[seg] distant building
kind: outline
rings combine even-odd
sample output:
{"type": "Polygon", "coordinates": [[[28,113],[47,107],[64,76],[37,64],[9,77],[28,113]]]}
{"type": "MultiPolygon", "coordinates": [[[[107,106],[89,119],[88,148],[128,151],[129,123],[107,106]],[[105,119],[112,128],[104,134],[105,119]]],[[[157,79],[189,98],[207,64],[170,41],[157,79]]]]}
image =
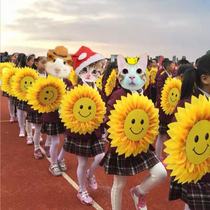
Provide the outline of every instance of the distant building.
{"type": "Polygon", "coordinates": [[[117,56],[119,55],[111,55],[111,62],[113,62],[117,61],[117,56]]]}
{"type": "Polygon", "coordinates": [[[172,60],[174,64],[175,63],[177,62],[176,55],[174,55],[172,60]]]}

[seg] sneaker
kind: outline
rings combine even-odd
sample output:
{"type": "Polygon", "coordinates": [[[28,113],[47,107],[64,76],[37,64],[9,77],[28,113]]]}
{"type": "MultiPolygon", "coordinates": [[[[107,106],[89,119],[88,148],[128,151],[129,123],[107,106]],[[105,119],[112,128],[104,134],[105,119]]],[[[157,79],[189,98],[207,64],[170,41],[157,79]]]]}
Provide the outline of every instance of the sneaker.
{"type": "Polygon", "coordinates": [[[135,191],[135,187],[131,189],[130,192],[131,195],[133,199],[135,204],[136,210],[147,210],[147,208],[145,200],[146,194],[145,196],[137,195],[136,195],[135,191]]]}
{"type": "Polygon", "coordinates": [[[34,151],[34,155],[36,159],[42,159],[43,157],[43,156],[40,149],[38,149],[34,151]]]}
{"type": "Polygon", "coordinates": [[[25,137],[25,131],[20,131],[19,136],[20,137],[25,137]]]}
{"type": "Polygon", "coordinates": [[[88,177],[87,172],[88,174],[88,170],[87,169],[86,176],[86,180],[88,184],[88,187],[93,191],[97,189],[97,184],[94,174],[92,177],[88,177]]]}
{"type": "Polygon", "coordinates": [[[62,160],[58,160],[58,164],[60,168],[60,169],[62,172],[66,172],[67,171],[67,167],[66,167],[64,159],[62,160]]]}
{"type": "Polygon", "coordinates": [[[86,191],[81,191],[80,193],[79,190],[77,196],[81,202],[82,203],[85,205],[92,205],[93,201],[91,197],[90,197],[88,192],[85,190],[86,191]]]}
{"type": "Polygon", "coordinates": [[[61,176],[62,174],[62,173],[58,165],[59,164],[53,164],[55,165],[50,165],[49,170],[54,176],[61,176]]]}
{"type": "Polygon", "coordinates": [[[33,123],[32,124],[32,129],[35,130],[35,127],[33,123]]]}
{"type": "Polygon", "coordinates": [[[27,145],[32,145],[33,143],[33,138],[31,137],[27,137],[27,145]]]}
{"type": "Polygon", "coordinates": [[[160,160],[164,167],[166,168],[168,164],[164,163],[164,158],[162,157],[161,156],[160,160]]]}
{"type": "Polygon", "coordinates": [[[13,123],[15,121],[14,118],[15,117],[11,117],[10,119],[10,123],[13,123]]]}
{"type": "Polygon", "coordinates": [[[47,157],[50,158],[50,146],[44,146],[44,150],[46,154],[47,157]]]}
{"type": "Polygon", "coordinates": [[[44,142],[43,141],[42,134],[40,134],[40,143],[44,142]]]}

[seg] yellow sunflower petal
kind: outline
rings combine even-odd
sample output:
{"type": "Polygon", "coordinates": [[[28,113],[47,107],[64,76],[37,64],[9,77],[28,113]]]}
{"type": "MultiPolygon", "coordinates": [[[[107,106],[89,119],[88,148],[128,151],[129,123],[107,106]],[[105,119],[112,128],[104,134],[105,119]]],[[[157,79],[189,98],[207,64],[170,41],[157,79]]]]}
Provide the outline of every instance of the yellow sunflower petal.
{"type": "Polygon", "coordinates": [[[64,98],[61,105],[61,109],[59,110],[60,116],[66,127],[71,130],[71,132],[82,134],[90,133],[91,134],[94,130],[98,128],[103,121],[104,115],[106,112],[105,104],[102,100],[100,95],[98,91],[97,91],[91,87],[84,85],[83,86],[79,85],[78,87],[74,87],[74,88],[70,90],[64,98]]]}
{"type": "Polygon", "coordinates": [[[111,127],[107,130],[110,134],[109,136],[112,140],[111,147],[117,147],[117,151],[119,155],[124,153],[126,158],[131,155],[137,156],[136,155],[141,153],[142,151],[146,152],[149,148],[149,144],[153,143],[158,132],[158,126],[159,122],[158,117],[158,110],[154,108],[153,102],[143,95],[139,96],[138,94],[127,94],[127,97],[122,96],[121,100],[117,100],[114,106],[115,109],[111,111],[111,115],[109,117],[110,121],[107,124],[111,127]]]}
{"type": "Polygon", "coordinates": [[[38,110],[39,113],[45,113],[52,112],[56,110],[60,107],[61,103],[66,91],[65,90],[66,86],[64,82],[61,80],[51,76],[49,74],[47,78],[43,77],[38,79],[29,89],[28,87],[28,92],[26,96],[27,101],[28,99],[28,104],[32,105],[33,110],[38,110]]]}
{"type": "Polygon", "coordinates": [[[2,79],[2,84],[1,88],[3,92],[4,91],[8,93],[9,95],[14,96],[13,92],[12,91],[12,87],[14,80],[14,79],[16,72],[20,69],[13,67],[15,68],[11,68],[9,69],[3,74],[2,79]]]}
{"type": "Polygon", "coordinates": [[[185,108],[178,108],[178,111],[175,115],[177,122],[169,124],[169,130],[168,132],[171,138],[165,142],[166,148],[167,149],[163,150],[169,154],[164,162],[168,164],[167,168],[172,170],[171,176],[175,175],[175,180],[178,180],[178,183],[184,183],[193,181],[195,183],[201,179],[205,174],[210,172],[210,131],[209,133],[210,125],[210,101],[208,101],[204,95],[200,95],[198,99],[192,95],[191,104],[187,103],[185,104],[185,108]]]}
{"type": "Polygon", "coordinates": [[[105,90],[106,96],[109,96],[112,92],[114,88],[116,85],[116,71],[114,70],[113,69],[109,77],[105,86],[105,90]]]}
{"type": "Polygon", "coordinates": [[[161,94],[161,106],[166,115],[171,115],[176,107],[180,99],[181,95],[181,81],[178,79],[172,79],[170,76],[166,81],[162,91],[161,94]]]}
{"type": "Polygon", "coordinates": [[[150,73],[147,68],[146,73],[147,77],[147,81],[146,81],[144,89],[146,90],[148,87],[150,83],[150,73]]]}
{"type": "Polygon", "coordinates": [[[71,70],[71,74],[70,72],[69,80],[71,81],[72,85],[74,85],[78,84],[78,76],[72,68],[71,70]]]}
{"type": "Polygon", "coordinates": [[[2,78],[3,73],[7,71],[7,70],[15,67],[15,64],[14,64],[10,62],[6,62],[4,63],[0,63],[0,78],[2,78]],[[6,69],[6,71],[3,70],[6,69]]]}
{"type": "Polygon", "coordinates": [[[39,77],[36,71],[33,69],[26,67],[18,70],[14,77],[12,87],[12,91],[15,97],[22,101],[27,101],[26,96],[28,90],[37,79],[39,79],[39,77]]]}
{"type": "Polygon", "coordinates": [[[95,81],[96,86],[100,89],[102,90],[102,80],[103,74],[99,79],[95,81]]]}
{"type": "Polygon", "coordinates": [[[158,70],[156,69],[158,68],[151,68],[150,73],[150,80],[151,84],[154,84],[155,82],[156,74],[158,70]]]}

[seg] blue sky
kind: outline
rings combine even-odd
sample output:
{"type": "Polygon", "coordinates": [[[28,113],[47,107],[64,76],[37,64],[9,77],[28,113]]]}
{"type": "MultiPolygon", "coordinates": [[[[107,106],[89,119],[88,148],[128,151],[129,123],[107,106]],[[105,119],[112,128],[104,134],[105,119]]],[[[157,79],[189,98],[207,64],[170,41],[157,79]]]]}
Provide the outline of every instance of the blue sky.
{"type": "Polygon", "coordinates": [[[158,1],[152,0],[96,0],[41,0],[17,0],[15,3],[11,0],[1,2],[2,21],[1,22],[1,51],[7,51],[11,53],[15,51],[29,53],[34,53],[38,55],[46,55],[48,49],[53,49],[60,44],[67,47],[70,53],[74,53],[83,45],[90,47],[91,49],[108,57],[112,54],[121,54],[125,56],[137,56],[147,52],[152,58],[156,55],[163,55],[170,58],[175,54],[180,58],[184,55],[191,61],[193,61],[210,49],[210,28],[209,24],[210,16],[210,1],[206,0],[182,0],[167,1],[163,0],[158,1]]]}

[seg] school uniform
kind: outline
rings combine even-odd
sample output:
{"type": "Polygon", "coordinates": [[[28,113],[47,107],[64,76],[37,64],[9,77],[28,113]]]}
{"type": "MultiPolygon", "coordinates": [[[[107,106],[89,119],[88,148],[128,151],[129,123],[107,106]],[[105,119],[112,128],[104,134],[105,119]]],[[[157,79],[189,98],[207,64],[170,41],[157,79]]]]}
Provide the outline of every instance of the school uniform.
{"type": "MultiPolygon", "coordinates": [[[[125,176],[131,176],[140,173],[140,172],[148,169],[151,168],[159,162],[159,160],[155,153],[152,150],[153,147],[150,144],[150,147],[146,153],[143,152],[134,157],[133,155],[130,156],[126,158],[124,154],[119,156],[117,152],[116,154],[116,147],[112,147],[110,146],[111,144],[109,144],[108,150],[106,154],[100,163],[100,167],[101,166],[105,168],[105,173],[107,174],[111,174],[125,176]]],[[[108,130],[109,126],[108,127],[107,123],[109,120],[110,111],[114,109],[114,104],[116,104],[116,100],[121,100],[122,95],[123,96],[127,96],[127,92],[131,94],[131,91],[121,88],[119,89],[113,93],[107,105],[107,112],[105,116],[106,125],[105,126],[108,130]]],[[[108,139],[110,142],[111,143],[111,139],[108,139]]]]}
{"type": "Polygon", "coordinates": [[[20,100],[16,99],[18,100],[18,103],[17,108],[21,110],[26,111],[27,103],[27,102],[20,100]]]}
{"type": "MultiPolygon", "coordinates": [[[[99,154],[103,153],[105,150],[105,145],[103,141],[101,141],[104,127],[102,123],[99,128],[95,129],[91,134],[87,133],[85,135],[83,134],[75,133],[70,131],[72,130],[68,129],[67,129],[65,133],[67,137],[66,137],[64,141],[63,148],[65,151],[79,156],[88,157],[94,157],[99,154]]],[[[97,89],[102,98],[103,100],[104,98],[104,97],[102,92],[98,87],[97,89]]],[[[83,84],[81,80],[80,85],[82,85],[83,84]]]]}
{"type": "MultiPolygon", "coordinates": [[[[59,117],[59,114],[57,109],[56,111],[47,113],[43,113],[41,117],[42,124],[41,133],[46,133],[48,135],[57,135],[61,134],[65,132],[65,129],[64,124],[59,117]]],[[[63,81],[66,85],[66,90],[70,90],[69,89],[72,85],[72,84],[68,79],[64,78],[63,81]]]]}
{"type": "MultiPolygon", "coordinates": [[[[42,124],[42,120],[41,119],[42,113],[39,113],[38,110],[34,110],[32,107],[32,105],[28,105],[28,103],[26,109],[27,113],[26,120],[30,123],[38,124],[42,124]]],[[[44,72],[44,74],[42,74],[37,71],[37,75],[38,74],[40,78],[45,77],[47,77],[47,73],[44,72]]]]}
{"type": "Polygon", "coordinates": [[[165,82],[169,76],[169,75],[166,71],[162,71],[162,73],[158,76],[157,81],[157,85],[156,83],[157,89],[157,104],[156,106],[159,110],[159,122],[160,120],[159,129],[159,133],[162,134],[167,134],[168,126],[169,123],[171,123],[173,115],[166,115],[161,106],[161,93],[163,89],[165,82]]]}
{"type": "MultiPolygon", "coordinates": [[[[208,173],[202,177],[195,185],[194,182],[193,182],[182,184],[178,184],[177,181],[174,181],[174,177],[171,178],[170,188],[169,195],[169,200],[173,200],[180,199],[187,203],[190,209],[193,210],[209,210],[210,208],[210,173],[208,173]]],[[[177,106],[178,107],[185,107],[185,103],[191,103],[191,96],[186,99],[180,101],[177,106]]],[[[196,89],[193,95],[197,97],[201,94],[205,94],[201,91],[202,90],[196,89]]],[[[173,118],[173,122],[177,122],[174,116],[173,118]]],[[[177,112],[177,108],[176,108],[175,112],[177,112]]]]}
{"type": "Polygon", "coordinates": [[[151,90],[152,86],[150,83],[145,91],[144,89],[143,95],[148,97],[148,99],[152,99],[152,97],[151,90]]]}
{"type": "Polygon", "coordinates": [[[9,98],[9,94],[7,92],[3,91],[2,92],[2,96],[5,97],[9,98]]]}
{"type": "Polygon", "coordinates": [[[116,81],[116,84],[114,88],[113,89],[112,93],[108,96],[106,96],[105,88],[107,81],[109,77],[107,76],[103,78],[102,79],[102,91],[104,95],[104,101],[106,105],[109,100],[113,92],[117,90],[119,86],[118,83],[118,81],[116,81]]]}

